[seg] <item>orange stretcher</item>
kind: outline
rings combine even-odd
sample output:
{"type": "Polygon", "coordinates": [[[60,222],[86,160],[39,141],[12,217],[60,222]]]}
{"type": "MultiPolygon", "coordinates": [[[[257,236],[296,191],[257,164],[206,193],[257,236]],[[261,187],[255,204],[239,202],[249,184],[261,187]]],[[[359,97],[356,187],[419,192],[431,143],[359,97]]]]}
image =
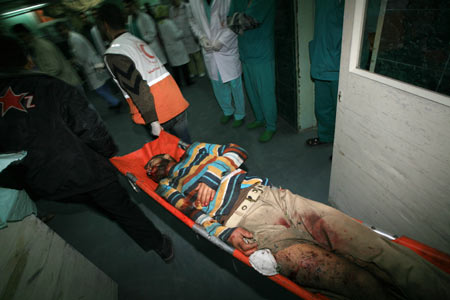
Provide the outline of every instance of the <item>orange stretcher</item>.
{"type": "MultiPolygon", "coordinates": [[[[140,149],[126,155],[118,157],[114,157],[110,159],[112,163],[119,171],[125,175],[137,193],[141,189],[171,213],[183,222],[198,234],[202,236],[220,248],[244,263],[250,266],[249,259],[239,251],[233,248],[216,237],[208,235],[204,229],[186,216],[157,194],[155,190],[158,185],[147,176],[144,167],[148,161],[155,155],[163,153],[168,153],[177,160],[184,154],[184,150],[179,146],[180,140],[176,137],[162,130],[159,138],[153,141],[147,143],[140,149]]],[[[446,272],[450,274],[450,256],[437,250],[406,237],[397,237],[381,231],[373,227],[369,226],[371,229],[396,243],[406,246],[446,272]]],[[[273,276],[268,276],[271,280],[277,283],[296,295],[303,299],[329,299],[318,293],[313,293],[308,291],[282,275],[275,275],[273,276]]]]}

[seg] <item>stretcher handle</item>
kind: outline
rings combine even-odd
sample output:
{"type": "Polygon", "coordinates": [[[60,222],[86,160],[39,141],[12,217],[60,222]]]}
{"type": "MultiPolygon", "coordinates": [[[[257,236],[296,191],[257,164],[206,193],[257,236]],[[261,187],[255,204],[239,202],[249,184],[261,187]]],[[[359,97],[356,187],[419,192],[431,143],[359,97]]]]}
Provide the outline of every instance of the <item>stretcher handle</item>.
{"type": "Polygon", "coordinates": [[[126,178],[127,178],[130,185],[131,185],[135,192],[139,192],[139,189],[136,183],[137,181],[137,177],[133,174],[129,172],[126,173],[126,178]]]}

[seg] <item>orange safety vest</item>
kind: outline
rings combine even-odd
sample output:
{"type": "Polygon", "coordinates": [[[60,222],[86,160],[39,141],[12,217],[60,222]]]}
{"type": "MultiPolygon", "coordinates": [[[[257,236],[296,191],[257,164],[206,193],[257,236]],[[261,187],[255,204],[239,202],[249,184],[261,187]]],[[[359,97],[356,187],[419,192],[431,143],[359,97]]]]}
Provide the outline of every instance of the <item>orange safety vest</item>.
{"type": "MultiPolygon", "coordinates": [[[[153,96],[158,121],[162,124],[172,119],[186,110],[189,104],[184,98],[178,86],[170,74],[161,63],[149,46],[143,41],[128,33],[124,33],[113,41],[105,54],[117,54],[129,57],[134,63],[138,71],[149,86],[149,90],[153,96]]],[[[133,121],[138,124],[146,124],[141,114],[129,95],[119,86],[129,106],[133,121]]],[[[118,82],[113,73],[112,74],[117,84],[118,82]]]]}

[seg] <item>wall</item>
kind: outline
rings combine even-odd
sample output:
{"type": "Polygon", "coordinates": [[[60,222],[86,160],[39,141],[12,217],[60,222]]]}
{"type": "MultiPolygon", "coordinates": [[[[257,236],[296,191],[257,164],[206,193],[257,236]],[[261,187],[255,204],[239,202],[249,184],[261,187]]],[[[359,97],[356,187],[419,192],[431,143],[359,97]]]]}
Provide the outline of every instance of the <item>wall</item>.
{"type": "Polygon", "coordinates": [[[21,23],[25,24],[28,28],[32,29],[36,28],[36,27],[39,23],[34,12],[28,12],[30,13],[23,14],[13,17],[4,19],[0,21],[1,23],[2,28],[5,32],[6,33],[10,33],[9,31],[12,26],[16,24],[21,23]]]}
{"type": "Polygon", "coordinates": [[[333,205],[352,216],[386,231],[396,234],[405,235],[450,254],[450,97],[445,97],[384,78],[380,78],[368,72],[353,70],[349,62],[352,58],[350,52],[352,41],[358,33],[353,34],[354,10],[356,0],[346,2],[339,88],[341,95],[338,107],[329,200],[333,205]],[[429,99],[442,99],[441,104],[429,99]]]}

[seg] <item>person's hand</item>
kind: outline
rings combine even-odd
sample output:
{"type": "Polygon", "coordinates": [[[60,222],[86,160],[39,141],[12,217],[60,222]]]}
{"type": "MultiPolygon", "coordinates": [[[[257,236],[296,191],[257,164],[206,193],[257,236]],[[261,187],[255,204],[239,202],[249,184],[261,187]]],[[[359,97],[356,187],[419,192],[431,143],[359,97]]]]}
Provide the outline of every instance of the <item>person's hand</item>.
{"type": "Polygon", "coordinates": [[[212,51],[212,44],[210,40],[206,37],[201,37],[199,41],[201,46],[207,51],[207,52],[212,51]]]}
{"type": "Polygon", "coordinates": [[[157,121],[153,121],[155,122],[150,123],[151,131],[152,134],[156,136],[159,136],[162,129],[163,129],[159,122],[157,121]]]}
{"type": "Polygon", "coordinates": [[[195,189],[194,190],[197,194],[197,198],[194,204],[195,204],[196,207],[200,206],[205,207],[209,205],[209,204],[213,199],[216,192],[216,191],[204,183],[199,183],[195,189]]]}
{"type": "Polygon", "coordinates": [[[94,70],[98,72],[103,71],[105,67],[105,64],[103,63],[98,63],[94,64],[94,70]]]}
{"type": "Polygon", "coordinates": [[[213,51],[220,51],[223,46],[223,42],[222,44],[219,40],[217,40],[213,42],[211,47],[213,51]]]}
{"type": "Polygon", "coordinates": [[[257,250],[257,243],[253,241],[248,241],[253,239],[253,234],[250,232],[240,227],[237,227],[233,232],[228,239],[228,241],[232,246],[240,251],[245,255],[248,256],[250,255],[257,250]]]}

